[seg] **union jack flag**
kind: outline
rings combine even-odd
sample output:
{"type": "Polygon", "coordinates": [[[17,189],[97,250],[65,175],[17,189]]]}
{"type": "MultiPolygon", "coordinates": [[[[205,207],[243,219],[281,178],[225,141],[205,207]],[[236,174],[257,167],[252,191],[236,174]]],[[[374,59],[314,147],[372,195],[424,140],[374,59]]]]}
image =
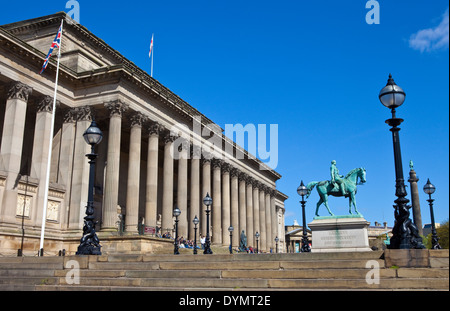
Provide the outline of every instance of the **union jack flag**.
{"type": "Polygon", "coordinates": [[[62,30],[63,26],[63,22],[62,20],[61,25],[51,46],[48,54],[41,69],[40,74],[45,70],[48,64],[50,58],[52,54],[55,47],[60,48],[61,44],[62,30]]]}
{"type": "Polygon", "coordinates": [[[149,54],[149,59],[151,57],[153,49],[153,40],[154,38],[152,33],[152,39],[151,40],[149,54]]]}

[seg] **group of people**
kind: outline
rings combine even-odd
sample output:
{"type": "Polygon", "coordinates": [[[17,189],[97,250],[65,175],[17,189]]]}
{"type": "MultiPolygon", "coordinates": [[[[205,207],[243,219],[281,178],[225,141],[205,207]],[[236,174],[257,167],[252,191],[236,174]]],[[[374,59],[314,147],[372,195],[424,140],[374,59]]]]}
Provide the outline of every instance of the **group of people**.
{"type": "MultiPolygon", "coordinates": [[[[183,236],[177,238],[177,243],[180,249],[181,248],[186,248],[193,249],[194,247],[194,241],[190,240],[186,240],[183,236]]],[[[161,235],[159,232],[157,235],[157,237],[170,239],[174,240],[170,232],[165,232],[165,233],[161,235]]],[[[199,248],[198,244],[196,247],[199,248]]],[[[203,244],[202,245],[203,247],[203,244]]]]}

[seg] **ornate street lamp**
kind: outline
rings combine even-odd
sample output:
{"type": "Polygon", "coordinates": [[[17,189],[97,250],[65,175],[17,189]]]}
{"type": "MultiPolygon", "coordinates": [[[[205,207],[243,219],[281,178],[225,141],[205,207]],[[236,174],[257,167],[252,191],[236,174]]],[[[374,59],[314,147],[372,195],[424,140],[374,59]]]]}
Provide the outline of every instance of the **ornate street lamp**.
{"type": "Polygon", "coordinates": [[[194,248],[193,253],[194,255],[197,254],[197,242],[196,238],[197,234],[197,225],[199,224],[199,220],[196,215],[194,218],[193,222],[194,224],[194,248]]]}
{"type": "Polygon", "coordinates": [[[432,199],[430,195],[434,193],[436,189],[434,185],[430,183],[432,182],[428,179],[423,189],[425,193],[429,195],[429,199],[427,201],[429,202],[431,219],[432,232],[431,230],[432,236],[432,249],[441,249],[441,247],[438,242],[439,238],[437,235],[437,231],[436,231],[434,215],[433,207],[433,203],[434,199],[432,199]]]}
{"type": "Polygon", "coordinates": [[[229,248],[230,254],[233,254],[232,247],[232,237],[234,229],[233,226],[230,225],[228,229],[228,230],[230,234],[230,246],[229,248]]]}
{"type": "Polygon", "coordinates": [[[390,73],[387,85],[379,92],[379,99],[383,105],[391,110],[392,118],[385,121],[391,128],[393,140],[395,168],[396,180],[396,194],[397,198],[394,202],[395,213],[394,213],[396,221],[392,231],[393,235],[391,239],[389,248],[394,249],[422,249],[426,247],[422,244],[422,239],[418,233],[417,228],[409,218],[410,214],[409,210],[411,206],[407,205],[410,201],[406,198],[407,194],[404,181],[401,154],[399,138],[399,134],[400,128],[398,127],[404,120],[396,117],[396,108],[402,105],[405,99],[406,94],[394,81],[390,73]]]}
{"type": "Polygon", "coordinates": [[[181,212],[181,210],[176,206],[173,211],[173,215],[175,218],[175,232],[174,249],[174,255],[178,255],[179,253],[178,240],[177,242],[178,236],[178,216],[180,216],[181,212]]]}
{"type": "Polygon", "coordinates": [[[209,223],[209,219],[210,209],[209,209],[212,204],[212,199],[209,195],[209,193],[208,192],[206,196],[203,200],[203,203],[207,206],[206,213],[206,222],[207,220],[205,244],[204,254],[213,254],[213,253],[210,247],[211,242],[210,242],[209,223]]]}
{"type": "Polygon", "coordinates": [[[306,201],[304,200],[304,196],[307,195],[308,191],[306,186],[304,184],[302,180],[300,185],[297,189],[297,193],[303,198],[300,202],[302,207],[302,215],[303,221],[302,228],[303,226],[302,246],[301,251],[304,252],[311,252],[311,249],[309,245],[309,241],[307,235],[306,224],[305,209],[305,205],[306,201]]]}
{"type": "Polygon", "coordinates": [[[85,156],[89,159],[90,169],[89,171],[88,198],[86,209],[86,216],[84,217],[83,236],[81,239],[76,255],[101,255],[101,246],[95,230],[95,226],[97,222],[94,221],[94,196],[93,192],[94,188],[95,166],[97,155],[94,150],[95,146],[102,141],[103,135],[101,131],[97,126],[95,120],[93,120],[89,128],[85,132],[83,136],[87,144],[91,145],[91,153],[85,156]]]}
{"type": "Polygon", "coordinates": [[[278,253],[278,245],[279,239],[276,235],[275,241],[276,243],[276,253],[278,253]]]}
{"type": "Polygon", "coordinates": [[[258,246],[260,234],[261,233],[257,232],[255,233],[256,243],[256,252],[258,255],[259,251],[259,247],[258,246]]]}

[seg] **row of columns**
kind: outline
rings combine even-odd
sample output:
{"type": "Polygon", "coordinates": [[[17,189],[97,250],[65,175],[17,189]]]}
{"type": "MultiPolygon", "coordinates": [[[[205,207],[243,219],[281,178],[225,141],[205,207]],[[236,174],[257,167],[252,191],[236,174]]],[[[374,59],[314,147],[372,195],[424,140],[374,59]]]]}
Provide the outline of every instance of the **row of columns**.
{"type": "MultiPolygon", "coordinates": [[[[143,125],[148,124],[148,139],[145,211],[145,226],[156,227],[158,187],[162,186],[161,233],[173,230],[173,209],[176,204],[181,212],[178,225],[179,235],[189,239],[194,237],[194,228],[192,221],[196,215],[200,220],[200,233],[206,236],[206,207],[201,200],[208,192],[214,200],[211,210],[212,244],[229,245],[228,227],[232,225],[236,230],[233,236],[233,247],[239,246],[239,235],[244,229],[249,245],[255,246],[254,233],[260,232],[261,249],[266,250],[273,248],[276,229],[276,209],[273,189],[244,174],[224,161],[207,156],[206,158],[201,156],[201,147],[191,146],[186,140],[177,145],[173,143],[179,139],[155,121],[147,122],[145,116],[137,112],[131,116],[130,149],[129,154],[126,211],[126,232],[137,233],[139,205],[139,169],[143,125]],[[158,147],[160,138],[164,141],[163,158],[163,178],[162,185],[158,185],[158,147]],[[174,148],[178,148],[178,171],[176,202],[174,202],[174,173],[175,169],[174,148]],[[191,171],[188,179],[188,161],[190,161],[191,171]],[[188,200],[188,189],[190,195],[188,200]]],[[[119,100],[105,104],[105,107],[110,110],[110,117],[103,215],[102,230],[115,230],[119,173],[118,169],[120,149],[121,114],[127,109],[127,105],[119,100]]]]}
{"type": "MultiPolygon", "coordinates": [[[[127,183],[126,210],[126,232],[138,233],[140,177],[141,149],[144,126],[147,130],[148,138],[147,163],[145,193],[145,226],[156,227],[158,204],[158,187],[162,187],[161,228],[163,232],[173,229],[173,209],[175,203],[182,212],[179,223],[180,236],[193,238],[194,232],[192,221],[196,215],[200,220],[200,233],[206,236],[206,207],[201,200],[208,192],[214,200],[211,210],[212,244],[229,245],[228,227],[232,225],[235,230],[232,243],[234,247],[239,246],[239,234],[244,231],[250,246],[256,247],[254,234],[260,232],[260,249],[267,250],[274,247],[274,240],[277,230],[276,223],[275,190],[242,172],[225,161],[209,157],[202,157],[200,147],[187,144],[182,144],[178,162],[177,201],[173,203],[174,193],[174,167],[175,163],[173,155],[174,142],[178,137],[172,135],[169,131],[139,112],[131,113],[130,143],[127,183]],[[159,142],[161,138],[164,142],[163,173],[163,184],[158,186],[159,152],[159,142]],[[188,179],[188,162],[191,168],[188,179]]],[[[31,87],[16,81],[9,87],[5,112],[0,153],[0,170],[8,172],[5,184],[1,213],[3,222],[16,223],[17,189],[16,184],[20,169],[25,127],[25,121],[28,98],[32,91],[31,87]]],[[[80,132],[89,126],[90,118],[76,119],[66,117],[62,126],[62,134],[61,144],[68,148],[60,148],[64,154],[60,154],[59,165],[67,168],[61,172],[63,184],[69,185],[68,179],[74,180],[67,192],[77,193],[77,196],[72,195],[67,203],[72,208],[77,208],[69,212],[68,227],[81,228],[87,190],[87,162],[84,155],[89,152],[88,146],[82,139],[73,122],[80,126],[80,132]]],[[[129,109],[128,105],[119,99],[103,104],[109,112],[109,122],[103,197],[101,231],[117,231],[117,210],[119,194],[119,175],[123,113],[129,109]]],[[[52,97],[46,96],[40,102],[36,118],[31,170],[31,176],[39,180],[39,192],[43,191],[47,166],[50,127],[52,97]]],[[[73,109],[68,115],[76,113],[90,116],[90,107],[73,109]]],[[[38,194],[37,214],[41,215],[44,204],[43,195],[38,194]]]]}

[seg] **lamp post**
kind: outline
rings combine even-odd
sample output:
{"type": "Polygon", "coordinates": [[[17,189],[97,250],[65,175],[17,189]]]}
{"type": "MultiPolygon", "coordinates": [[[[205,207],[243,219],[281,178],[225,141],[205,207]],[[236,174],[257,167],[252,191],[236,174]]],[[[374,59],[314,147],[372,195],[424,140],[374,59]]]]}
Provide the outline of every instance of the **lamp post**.
{"type": "Polygon", "coordinates": [[[83,136],[87,144],[91,145],[91,153],[86,155],[89,160],[90,168],[89,172],[88,195],[88,199],[86,209],[86,215],[84,218],[83,235],[80,241],[76,255],[101,255],[101,246],[95,230],[95,226],[97,222],[94,221],[94,196],[93,192],[94,188],[95,166],[97,155],[94,150],[95,146],[101,142],[103,135],[101,131],[97,126],[95,120],[93,120],[89,128],[85,132],[83,136]]]}
{"type": "Polygon", "coordinates": [[[297,193],[303,198],[300,202],[302,207],[302,215],[303,221],[302,225],[303,229],[302,244],[301,251],[304,252],[311,252],[311,249],[309,245],[309,241],[307,235],[306,225],[305,208],[306,201],[304,200],[304,196],[307,195],[308,191],[306,186],[304,184],[302,180],[300,185],[297,189],[297,193]]]}
{"type": "Polygon", "coordinates": [[[230,234],[230,244],[229,248],[230,254],[233,254],[232,247],[232,237],[234,229],[233,226],[230,225],[228,229],[228,230],[230,234]]]}
{"type": "Polygon", "coordinates": [[[441,247],[438,242],[439,238],[437,235],[437,231],[436,231],[434,215],[433,206],[434,199],[432,199],[430,195],[434,193],[436,189],[434,185],[430,182],[429,178],[423,189],[425,193],[429,195],[429,199],[427,200],[429,203],[430,208],[431,224],[432,232],[431,230],[432,236],[432,249],[441,249],[441,247]]]}
{"type": "Polygon", "coordinates": [[[210,247],[210,242],[209,223],[209,219],[210,209],[209,209],[212,204],[212,199],[209,195],[209,193],[208,192],[206,196],[203,200],[204,205],[205,204],[207,208],[206,211],[206,219],[207,223],[206,228],[206,232],[205,245],[204,254],[213,254],[213,253],[210,247]]]}
{"type": "Polygon", "coordinates": [[[400,128],[398,127],[404,120],[396,117],[396,108],[402,105],[405,99],[406,94],[394,81],[390,73],[387,85],[379,92],[379,99],[384,106],[390,109],[393,117],[385,121],[391,127],[390,131],[392,132],[394,152],[395,171],[396,177],[396,190],[395,194],[397,198],[394,202],[395,213],[394,213],[396,221],[392,231],[393,235],[391,239],[389,248],[394,249],[412,249],[410,248],[422,249],[426,247],[422,244],[422,239],[418,233],[417,228],[409,218],[410,214],[409,210],[411,206],[407,205],[410,201],[406,198],[407,194],[404,181],[401,154],[399,138],[399,134],[400,128]]]}
{"type": "Polygon", "coordinates": [[[178,255],[179,253],[178,240],[177,242],[178,236],[178,216],[180,216],[181,212],[181,210],[176,206],[173,211],[173,215],[175,218],[175,231],[174,248],[174,255],[178,255]]]}
{"type": "Polygon", "coordinates": [[[194,248],[193,253],[194,255],[197,254],[197,242],[196,238],[197,232],[197,225],[199,224],[199,220],[196,215],[194,218],[193,222],[194,224],[194,248]]]}
{"type": "Polygon", "coordinates": [[[260,234],[261,233],[257,232],[255,233],[256,243],[256,252],[258,255],[259,251],[259,247],[258,246],[260,234]]]}
{"type": "Polygon", "coordinates": [[[275,241],[276,243],[276,253],[278,253],[278,245],[279,239],[276,235],[275,241]]]}

